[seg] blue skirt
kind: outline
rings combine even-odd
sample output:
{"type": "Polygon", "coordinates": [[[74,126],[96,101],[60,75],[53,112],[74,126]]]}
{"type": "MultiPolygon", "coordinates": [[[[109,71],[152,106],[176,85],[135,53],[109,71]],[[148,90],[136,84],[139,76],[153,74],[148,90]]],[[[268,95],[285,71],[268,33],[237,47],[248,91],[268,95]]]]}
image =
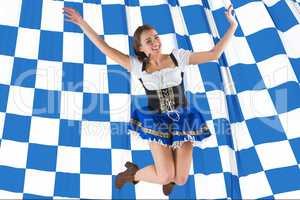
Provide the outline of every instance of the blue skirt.
{"type": "Polygon", "coordinates": [[[200,141],[210,136],[211,133],[202,115],[196,108],[187,106],[189,107],[180,107],[175,110],[177,111],[169,112],[165,112],[161,113],[149,110],[148,107],[144,107],[137,109],[132,112],[130,122],[128,128],[130,130],[134,133],[138,134],[141,138],[149,141],[156,142],[168,147],[175,148],[181,147],[182,143],[188,141],[200,141]]]}

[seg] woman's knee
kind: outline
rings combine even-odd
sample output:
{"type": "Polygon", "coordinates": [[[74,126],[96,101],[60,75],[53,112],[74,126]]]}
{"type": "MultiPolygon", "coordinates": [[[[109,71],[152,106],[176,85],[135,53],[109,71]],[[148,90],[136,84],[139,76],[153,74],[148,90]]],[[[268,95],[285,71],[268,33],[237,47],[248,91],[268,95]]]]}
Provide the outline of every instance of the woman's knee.
{"type": "Polygon", "coordinates": [[[174,182],[178,185],[183,185],[187,182],[188,178],[188,176],[175,176],[174,182]]]}
{"type": "Polygon", "coordinates": [[[163,169],[157,170],[157,175],[159,178],[162,184],[166,184],[172,181],[174,181],[175,177],[175,168],[174,164],[171,164],[167,166],[163,169]]]}

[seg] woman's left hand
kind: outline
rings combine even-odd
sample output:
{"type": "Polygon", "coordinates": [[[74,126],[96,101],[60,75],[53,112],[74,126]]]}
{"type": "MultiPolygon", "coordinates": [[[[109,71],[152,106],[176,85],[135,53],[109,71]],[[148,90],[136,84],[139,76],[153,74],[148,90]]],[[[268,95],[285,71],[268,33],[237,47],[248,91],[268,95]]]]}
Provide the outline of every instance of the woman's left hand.
{"type": "Polygon", "coordinates": [[[231,25],[237,26],[237,22],[235,18],[235,14],[233,15],[232,16],[233,6],[232,4],[227,8],[227,12],[226,10],[225,15],[227,19],[231,25]]]}

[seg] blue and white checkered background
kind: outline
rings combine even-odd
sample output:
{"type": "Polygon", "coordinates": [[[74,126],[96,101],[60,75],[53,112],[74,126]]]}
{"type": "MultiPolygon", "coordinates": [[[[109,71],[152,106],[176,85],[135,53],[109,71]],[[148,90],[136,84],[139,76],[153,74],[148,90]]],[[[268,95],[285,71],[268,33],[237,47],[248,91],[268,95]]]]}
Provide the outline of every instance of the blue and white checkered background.
{"type": "MultiPolygon", "coordinates": [[[[2,0],[0,7],[0,193],[0,199],[52,199],[71,198],[108,199],[112,198],[165,199],[160,185],[141,182],[135,186],[127,183],[120,191],[114,188],[115,175],[124,169],[124,162],[131,160],[143,167],[153,162],[147,143],[129,135],[126,127],[132,110],[138,104],[146,104],[145,94],[139,82],[123,68],[97,50],[79,28],[63,19],[62,6],[70,6],[76,8],[101,37],[111,45],[125,53],[132,55],[132,35],[137,26],[146,23],[153,25],[161,35],[164,53],[170,52],[173,47],[200,51],[209,50],[225,33],[229,25],[224,15],[225,7],[230,1],[201,0],[74,0],[70,1],[2,0]]],[[[300,197],[300,125],[299,121],[300,111],[300,1],[268,0],[233,0],[239,27],[220,60],[187,68],[185,85],[190,102],[202,110],[213,135],[194,148],[193,162],[188,181],[184,186],[176,186],[170,198],[197,199],[201,198],[220,199],[258,198],[283,199],[300,197]]]]}

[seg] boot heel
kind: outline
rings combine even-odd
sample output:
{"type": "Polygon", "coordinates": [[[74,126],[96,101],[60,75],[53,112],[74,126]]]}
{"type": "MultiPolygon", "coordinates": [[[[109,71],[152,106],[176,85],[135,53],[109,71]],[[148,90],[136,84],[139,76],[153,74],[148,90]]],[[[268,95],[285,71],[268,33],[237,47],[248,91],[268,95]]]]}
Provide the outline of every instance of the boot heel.
{"type": "Polygon", "coordinates": [[[137,168],[138,168],[136,165],[128,161],[125,163],[125,167],[128,169],[129,168],[134,168],[132,167],[137,168]]]}

